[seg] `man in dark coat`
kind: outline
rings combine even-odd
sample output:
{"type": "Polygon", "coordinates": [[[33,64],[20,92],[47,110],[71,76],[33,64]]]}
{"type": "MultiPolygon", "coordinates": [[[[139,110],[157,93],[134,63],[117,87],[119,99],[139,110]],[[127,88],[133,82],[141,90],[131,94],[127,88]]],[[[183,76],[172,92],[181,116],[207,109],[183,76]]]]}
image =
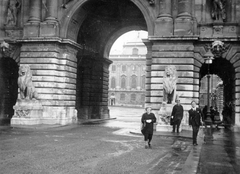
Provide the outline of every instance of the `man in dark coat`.
{"type": "Polygon", "coordinates": [[[142,129],[143,136],[144,134],[145,148],[151,148],[151,144],[150,144],[152,139],[153,133],[153,125],[156,121],[156,118],[154,114],[152,113],[151,112],[151,107],[147,107],[146,109],[146,113],[143,114],[141,120],[141,121],[144,126],[143,131],[142,129]]]}
{"type": "Polygon", "coordinates": [[[192,136],[193,138],[193,144],[194,146],[198,145],[197,142],[197,137],[199,130],[199,128],[202,124],[202,114],[200,108],[197,108],[196,106],[196,102],[194,101],[191,102],[192,108],[188,111],[189,113],[189,125],[192,126],[193,132],[192,136]]]}
{"type": "Polygon", "coordinates": [[[183,107],[180,103],[180,99],[178,99],[176,100],[177,104],[173,107],[171,117],[172,115],[173,121],[173,125],[172,123],[173,128],[172,132],[175,132],[176,125],[177,127],[177,133],[179,133],[179,129],[183,116],[184,111],[183,107]]]}

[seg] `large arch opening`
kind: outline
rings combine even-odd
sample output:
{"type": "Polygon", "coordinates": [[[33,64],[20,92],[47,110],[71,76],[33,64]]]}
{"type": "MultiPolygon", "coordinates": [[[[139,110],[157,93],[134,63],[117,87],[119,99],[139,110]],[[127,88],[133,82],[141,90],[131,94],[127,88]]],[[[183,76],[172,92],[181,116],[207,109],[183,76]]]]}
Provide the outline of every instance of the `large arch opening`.
{"type": "Polygon", "coordinates": [[[114,43],[112,47],[109,55],[109,59],[114,62],[110,65],[109,72],[110,79],[109,88],[109,104],[110,106],[114,105],[120,107],[125,107],[140,108],[144,107],[145,103],[145,94],[146,90],[145,86],[146,70],[146,60],[147,48],[141,39],[146,39],[148,36],[148,32],[141,30],[134,30],[125,33],[118,38],[114,43]]]}
{"type": "Polygon", "coordinates": [[[17,64],[12,58],[8,57],[2,57],[4,58],[0,58],[0,103],[0,125],[9,124],[11,119],[14,114],[13,106],[15,105],[17,99],[18,93],[18,87],[17,83],[18,75],[18,66],[17,64]]]}
{"type": "MultiPolygon", "coordinates": [[[[235,122],[235,112],[234,114],[235,106],[234,104],[235,100],[235,70],[233,66],[228,60],[221,58],[214,58],[213,63],[209,65],[209,73],[212,80],[214,80],[214,75],[220,78],[215,78],[216,82],[215,83],[219,83],[215,86],[221,91],[222,89],[223,95],[220,91],[217,95],[218,91],[213,91],[210,93],[211,101],[215,100],[217,98],[215,97],[220,98],[221,96],[219,95],[222,95],[222,104],[224,106],[219,106],[221,107],[226,111],[227,109],[227,116],[231,119],[231,123],[234,124],[235,122]]],[[[204,79],[206,76],[208,72],[208,66],[207,64],[203,64],[200,70],[200,79],[204,79]]],[[[207,105],[207,103],[202,103],[203,105],[207,105]]],[[[210,102],[210,105],[214,103],[210,102]]],[[[201,94],[200,96],[200,101],[201,99],[201,94]]],[[[212,82],[209,84],[213,83],[215,82],[212,82]]]]}
{"type": "MultiPolygon", "coordinates": [[[[78,15],[84,14],[78,31],[77,42],[84,48],[77,54],[78,61],[76,95],[76,108],[78,111],[78,118],[83,119],[90,119],[105,118],[108,114],[108,95],[109,67],[111,63],[108,56],[112,45],[119,36],[125,32],[136,29],[136,30],[143,29],[147,31],[147,24],[144,16],[141,11],[132,1],[128,0],[114,1],[116,0],[88,0],[77,11],[78,15]]],[[[76,13],[73,17],[77,18],[76,13]]]]}

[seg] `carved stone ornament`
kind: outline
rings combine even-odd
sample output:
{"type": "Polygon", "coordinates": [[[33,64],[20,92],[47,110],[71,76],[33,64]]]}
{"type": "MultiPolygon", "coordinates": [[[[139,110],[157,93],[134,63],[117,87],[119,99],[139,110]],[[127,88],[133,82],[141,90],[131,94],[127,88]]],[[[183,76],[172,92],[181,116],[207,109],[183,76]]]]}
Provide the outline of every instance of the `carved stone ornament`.
{"type": "Polygon", "coordinates": [[[17,22],[18,14],[21,8],[21,1],[19,0],[9,0],[8,3],[6,16],[5,21],[5,26],[16,26],[17,24],[17,22]]]}
{"type": "Polygon", "coordinates": [[[228,44],[229,45],[223,44],[225,43],[219,40],[215,40],[217,41],[214,41],[211,45],[209,44],[205,46],[206,51],[207,50],[210,48],[212,53],[214,56],[214,58],[218,58],[222,57],[223,53],[227,52],[228,48],[229,50],[230,45],[228,44]]]}
{"type": "Polygon", "coordinates": [[[11,53],[13,53],[13,51],[15,48],[15,47],[4,41],[0,44],[0,47],[1,51],[0,49],[2,57],[11,57],[11,53]]]}
{"type": "Polygon", "coordinates": [[[226,20],[226,5],[227,1],[225,0],[212,0],[212,10],[211,15],[213,20],[221,21],[221,19],[224,23],[226,20]]]}
{"type": "Polygon", "coordinates": [[[155,0],[146,0],[148,1],[150,5],[155,5],[155,0]]]}
{"type": "Polygon", "coordinates": [[[23,117],[27,118],[31,116],[29,116],[30,110],[16,110],[16,115],[14,116],[19,117],[23,117]]]}

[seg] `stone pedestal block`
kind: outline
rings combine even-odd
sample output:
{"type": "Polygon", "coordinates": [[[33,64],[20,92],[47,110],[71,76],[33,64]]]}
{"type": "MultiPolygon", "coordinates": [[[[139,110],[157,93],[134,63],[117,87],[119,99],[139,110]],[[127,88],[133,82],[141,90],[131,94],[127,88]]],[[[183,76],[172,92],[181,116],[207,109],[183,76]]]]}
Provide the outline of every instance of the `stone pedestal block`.
{"type": "Polygon", "coordinates": [[[29,23],[25,24],[24,28],[24,32],[22,33],[24,33],[24,37],[38,37],[39,35],[39,25],[41,24],[37,23],[29,23]]]}
{"type": "Polygon", "coordinates": [[[182,18],[180,17],[175,20],[174,31],[174,35],[182,35],[180,36],[187,35],[193,35],[193,22],[192,18],[182,18]]]}
{"type": "Polygon", "coordinates": [[[58,23],[54,22],[48,22],[44,23],[41,23],[40,26],[40,36],[43,37],[55,37],[59,36],[59,27],[58,23]]]}
{"type": "Polygon", "coordinates": [[[14,115],[12,119],[11,120],[11,125],[35,125],[40,124],[42,123],[43,113],[43,108],[41,103],[37,100],[18,100],[15,106],[13,107],[14,111],[14,115]]]}
{"type": "MultiPolygon", "coordinates": [[[[172,130],[172,126],[170,125],[170,121],[172,109],[174,105],[175,104],[169,104],[163,103],[160,108],[159,113],[158,111],[157,117],[158,123],[156,127],[156,131],[163,132],[171,132],[172,130]]],[[[181,130],[181,126],[179,130],[180,132],[181,130]]]]}
{"type": "Polygon", "coordinates": [[[162,18],[158,18],[155,23],[154,35],[157,36],[172,36],[173,34],[173,19],[169,17],[160,17],[162,18]]]}
{"type": "MultiPolygon", "coordinates": [[[[157,124],[156,129],[157,132],[171,132],[172,130],[172,126],[170,125],[161,125],[157,124]]],[[[180,127],[179,130],[180,131],[181,131],[180,127]]]]}

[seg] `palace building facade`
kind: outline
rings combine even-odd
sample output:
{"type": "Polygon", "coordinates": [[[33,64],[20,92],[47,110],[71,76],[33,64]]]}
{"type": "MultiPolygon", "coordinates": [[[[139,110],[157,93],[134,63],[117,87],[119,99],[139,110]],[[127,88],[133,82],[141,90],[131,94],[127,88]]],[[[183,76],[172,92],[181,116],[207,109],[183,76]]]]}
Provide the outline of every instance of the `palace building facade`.
{"type": "Polygon", "coordinates": [[[109,70],[110,74],[109,89],[109,105],[125,106],[140,107],[144,107],[145,103],[145,90],[146,68],[146,59],[147,49],[141,39],[139,34],[134,38],[128,42],[123,45],[123,49],[121,53],[115,52],[114,51],[109,55],[109,59],[113,61],[113,62],[110,66],[109,70]]]}

